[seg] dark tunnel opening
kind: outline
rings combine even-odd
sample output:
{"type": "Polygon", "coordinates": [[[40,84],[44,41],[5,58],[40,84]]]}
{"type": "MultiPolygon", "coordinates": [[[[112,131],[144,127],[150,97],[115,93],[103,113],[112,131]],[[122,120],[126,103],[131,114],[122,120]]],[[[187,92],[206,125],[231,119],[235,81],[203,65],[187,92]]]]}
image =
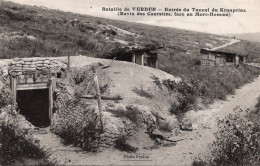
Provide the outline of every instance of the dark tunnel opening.
{"type": "Polygon", "coordinates": [[[46,127],[50,125],[49,114],[49,94],[48,89],[39,89],[37,90],[21,90],[17,91],[17,102],[18,108],[21,114],[24,115],[27,120],[33,125],[37,127],[46,127]]]}

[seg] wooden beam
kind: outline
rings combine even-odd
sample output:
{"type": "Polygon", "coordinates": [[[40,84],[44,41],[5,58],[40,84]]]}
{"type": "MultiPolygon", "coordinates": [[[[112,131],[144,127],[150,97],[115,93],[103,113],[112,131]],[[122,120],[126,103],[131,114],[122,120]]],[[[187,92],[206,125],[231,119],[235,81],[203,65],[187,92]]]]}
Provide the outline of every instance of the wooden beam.
{"type": "Polygon", "coordinates": [[[55,79],[52,79],[52,77],[49,81],[49,117],[50,123],[51,123],[53,111],[53,86],[55,79]]]}
{"type": "MultiPolygon", "coordinates": [[[[119,95],[115,96],[102,96],[101,94],[101,99],[104,100],[122,100],[123,99],[122,96],[119,95]]],[[[97,99],[97,96],[93,95],[84,95],[79,98],[92,99],[97,99]]]]}
{"type": "Polygon", "coordinates": [[[51,78],[52,80],[51,84],[52,82],[52,92],[53,94],[56,88],[56,79],[55,78],[51,78]]]}
{"type": "Polygon", "coordinates": [[[17,77],[16,76],[11,78],[12,82],[11,85],[12,83],[11,91],[12,89],[13,100],[13,104],[16,104],[17,92],[17,77]]]}
{"type": "Polygon", "coordinates": [[[98,77],[95,73],[94,77],[94,81],[95,85],[96,94],[98,105],[99,112],[100,118],[101,128],[101,132],[103,132],[103,117],[102,112],[101,97],[100,90],[99,86],[98,77]]]}
{"type": "Polygon", "coordinates": [[[48,83],[38,83],[36,84],[18,84],[17,86],[17,90],[29,90],[44,89],[48,89],[49,88],[48,83]]]}

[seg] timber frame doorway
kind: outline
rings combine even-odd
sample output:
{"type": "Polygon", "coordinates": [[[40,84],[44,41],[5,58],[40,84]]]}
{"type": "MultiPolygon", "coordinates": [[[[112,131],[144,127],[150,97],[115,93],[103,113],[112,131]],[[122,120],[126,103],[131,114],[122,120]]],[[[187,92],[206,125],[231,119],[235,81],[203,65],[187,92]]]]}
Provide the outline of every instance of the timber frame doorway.
{"type": "Polygon", "coordinates": [[[57,59],[51,58],[36,57],[28,58],[20,58],[16,57],[9,64],[8,70],[10,82],[11,89],[13,98],[13,104],[20,104],[20,108],[22,108],[26,115],[29,111],[30,113],[28,119],[35,117],[47,119],[50,123],[52,119],[53,109],[53,97],[54,91],[56,87],[56,80],[60,78],[66,78],[66,72],[69,66],[69,57],[68,62],[64,62],[57,59]],[[34,113],[30,111],[36,110],[34,113]],[[39,97],[37,99],[33,97],[39,97]],[[18,96],[18,101],[16,100],[18,96]],[[40,112],[42,110],[45,112],[40,112]],[[30,99],[32,103],[30,103],[30,99]],[[25,111],[28,110],[28,112],[25,111]]]}
{"type": "Polygon", "coordinates": [[[17,102],[17,91],[35,90],[48,90],[48,107],[49,105],[48,112],[49,120],[51,123],[53,112],[53,94],[56,87],[56,78],[49,78],[49,79],[39,83],[21,83],[20,78],[17,76],[13,77],[12,75],[11,77],[11,89],[13,97],[13,104],[16,104],[17,102]]]}

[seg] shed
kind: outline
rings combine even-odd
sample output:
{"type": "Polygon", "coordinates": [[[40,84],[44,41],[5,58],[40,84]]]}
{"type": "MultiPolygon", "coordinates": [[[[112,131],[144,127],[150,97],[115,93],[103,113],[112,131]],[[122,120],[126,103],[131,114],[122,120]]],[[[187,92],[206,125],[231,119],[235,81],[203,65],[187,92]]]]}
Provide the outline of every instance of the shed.
{"type": "Polygon", "coordinates": [[[158,54],[158,49],[160,49],[164,48],[164,45],[161,46],[157,45],[152,45],[142,46],[137,45],[133,46],[130,46],[113,49],[111,50],[105,58],[110,59],[114,59],[124,61],[132,62],[140,65],[147,66],[155,68],[157,68],[158,54]]]}
{"type": "Polygon", "coordinates": [[[224,47],[220,47],[216,49],[210,49],[202,48],[200,52],[201,54],[201,64],[204,65],[208,65],[212,66],[217,65],[239,65],[239,63],[244,63],[246,62],[246,58],[249,54],[249,53],[246,49],[246,45],[242,42],[238,42],[224,47]]]}

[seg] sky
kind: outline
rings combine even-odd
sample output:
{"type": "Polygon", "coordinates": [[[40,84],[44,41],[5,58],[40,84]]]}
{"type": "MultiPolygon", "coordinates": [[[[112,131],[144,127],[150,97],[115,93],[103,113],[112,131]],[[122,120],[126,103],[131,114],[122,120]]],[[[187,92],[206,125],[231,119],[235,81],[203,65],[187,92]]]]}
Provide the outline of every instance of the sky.
{"type": "Polygon", "coordinates": [[[251,33],[260,32],[260,0],[54,0],[8,0],[22,4],[41,6],[53,9],[60,9],[60,10],[106,18],[123,20],[128,21],[161,26],[177,28],[197,31],[218,34],[251,33]],[[231,17],[186,17],[188,16],[180,17],[162,17],[136,16],[118,16],[116,12],[106,12],[102,11],[102,7],[130,7],[153,7],[160,8],[164,9],[165,7],[174,8],[209,8],[246,9],[246,13],[236,13],[231,15],[231,17]]]}

